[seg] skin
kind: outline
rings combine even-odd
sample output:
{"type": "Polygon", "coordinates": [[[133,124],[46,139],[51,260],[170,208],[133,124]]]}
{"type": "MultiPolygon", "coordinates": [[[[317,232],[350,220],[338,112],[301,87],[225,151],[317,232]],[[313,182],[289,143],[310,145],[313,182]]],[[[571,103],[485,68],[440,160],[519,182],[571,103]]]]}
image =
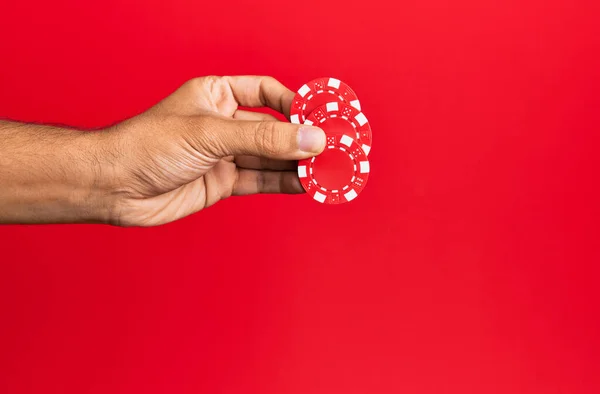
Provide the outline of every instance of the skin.
{"type": "Polygon", "coordinates": [[[318,155],[325,148],[325,136],[322,129],[282,122],[269,115],[241,110],[237,107],[268,107],[288,116],[294,93],[271,77],[240,76],[236,77],[204,77],[190,80],[169,96],[142,114],[106,129],[89,132],[46,126],[0,121],[0,223],[103,223],[121,226],[153,226],[167,223],[197,212],[233,195],[239,196],[260,193],[303,193],[296,171],[296,161],[318,155]]]}

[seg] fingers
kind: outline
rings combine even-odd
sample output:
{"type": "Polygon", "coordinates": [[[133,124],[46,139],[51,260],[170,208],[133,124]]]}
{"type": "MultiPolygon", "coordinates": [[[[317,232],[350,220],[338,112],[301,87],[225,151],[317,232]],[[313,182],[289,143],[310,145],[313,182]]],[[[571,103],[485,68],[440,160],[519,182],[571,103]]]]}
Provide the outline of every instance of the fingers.
{"type": "Polygon", "coordinates": [[[294,95],[294,93],[275,79],[267,76],[229,76],[223,77],[210,76],[190,79],[169,96],[153,107],[150,111],[157,112],[174,113],[191,116],[208,111],[216,112],[222,115],[231,116],[236,110],[238,105],[249,107],[269,107],[289,117],[289,112],[294,95]]]}
{"type": "Polygon", "coordinates": [[[326,141],[325,133],[320,128],[304,125],[297,125],[285,122],[269,121],[252,121],[232,120],[216,117],[204,118],[200,127],[202,131],[198,135],[200,147],[219,158],[230,156],[246,155],[281,160],[298,160],[315,156],[323,151],[326,141]]]}
{"type": "Polygon", "coordinates": [[[236,111],[233,115],[234,119],[242,120],[255,121],[278,121],[277,118],[269,114],[261,113],[257,112],[240,110],[236,110],[236,111]]]}
{"type": "Polygon", "coordinates": [[[239,156],[235,158],[235,163],[238,167],[248,169],[272,170],[275,171],[293,171],[297,169],[297,161],[287,160],[278,160],[261,157],[249,156],[239,156]]]}
{"type": "Polygon", "coordinates": [[[224,77],[228,82],[236,101],[242,106],[249,107],[269,107],[289,117],[289,112],[294,95],[294,93],[274,78],[265,76],[232,76],[230,77],[224,77]]]}
{"type": "Polygon", "coordinates": [[[303,193],[304,191],[296,172],[284,171],[259,171],[242,169],[238,171],[238,178],[233,189],[233,194],[238,196],[262,193],[273,193],[296,194],[303,193]]]}

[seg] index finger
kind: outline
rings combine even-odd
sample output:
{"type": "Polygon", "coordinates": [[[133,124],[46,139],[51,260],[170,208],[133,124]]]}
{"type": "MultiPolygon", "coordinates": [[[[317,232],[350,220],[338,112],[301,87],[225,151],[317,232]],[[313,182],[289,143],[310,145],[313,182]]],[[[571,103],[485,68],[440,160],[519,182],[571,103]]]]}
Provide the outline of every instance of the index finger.
{"type": "Polygon", "coordinates": [[[283,114],[289,118],[289,112],[295,93],[293,92],[274,78],[267,76],[229,76],[225,78],[231,88],[234,97],[239,105],[247,107],[268,107],[283,114]]]}

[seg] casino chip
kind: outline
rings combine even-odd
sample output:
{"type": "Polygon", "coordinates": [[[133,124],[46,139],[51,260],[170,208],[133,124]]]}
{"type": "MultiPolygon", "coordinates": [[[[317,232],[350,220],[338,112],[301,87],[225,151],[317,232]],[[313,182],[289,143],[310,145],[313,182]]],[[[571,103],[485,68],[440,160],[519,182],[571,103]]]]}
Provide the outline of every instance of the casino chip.
{"type": "Polygon", "coordinates": [[[372,139],[371,129],[367,119],[361,111],[345,103],[331,102],[318,107],[311,112],[303,124],[313,125],[317,126],[324,130],[327,135],[349,135],[359,143],[363,151],[368,155],[371,149],[372,139]]]}
{"type": "Polygon", "coordinates": [[[342,103],[346,103],[360,111],[361,109],[360,103],[354,91],[345,83],[335,78],[319,78],[309,82],[301,87],[298,91],[293,100],[290,112],[290,122],[297,124],[302,124],[311,112],[316,108],[329,102],[337,101],[342,103]]]}
{"type": "Polygon", "coordinates": [[[302,185],[306,192],[318,202],[328,204],[339,204],[351,201],[357,197],[365,187],[368,179],[370,168],[367,156],[361,147],[350,135],[343,134],[327,135],[327,146],[321,154],[310,159],[301,160],[298,165],[298,174],[302,185]]]}

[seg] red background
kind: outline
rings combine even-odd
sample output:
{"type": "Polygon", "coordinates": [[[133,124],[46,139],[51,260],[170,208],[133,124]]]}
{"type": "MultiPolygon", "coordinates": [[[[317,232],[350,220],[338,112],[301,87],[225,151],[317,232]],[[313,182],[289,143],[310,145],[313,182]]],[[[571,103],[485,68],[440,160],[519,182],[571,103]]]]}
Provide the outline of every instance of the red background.
{"type": "Polygon", "coordinates": [[[97,5],[74,1],[4,1],[0,9],[0,116],[27,121],[55,122],[85,127],[100,127],[141,112],[191,77],[212,74],[271,74],[293,89],[316,76],[336,76],[356,89],[374,130],[370,180],[363,194],[354,202],[340,206],[320,206],[305,196],[261,196],[231,199],[183,221],[152,229],[123,229],[100,226],[0,226],[0,393],[588,393],[600,392],[599,253],[598,243],[600,99],[599,10],[594,1],[480,1],[470,0],[358,1],[105,1],[97,5]]]}

